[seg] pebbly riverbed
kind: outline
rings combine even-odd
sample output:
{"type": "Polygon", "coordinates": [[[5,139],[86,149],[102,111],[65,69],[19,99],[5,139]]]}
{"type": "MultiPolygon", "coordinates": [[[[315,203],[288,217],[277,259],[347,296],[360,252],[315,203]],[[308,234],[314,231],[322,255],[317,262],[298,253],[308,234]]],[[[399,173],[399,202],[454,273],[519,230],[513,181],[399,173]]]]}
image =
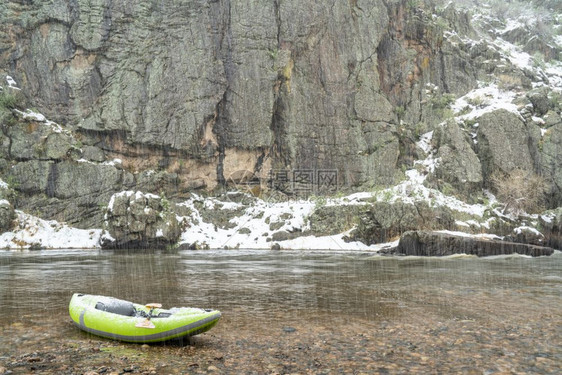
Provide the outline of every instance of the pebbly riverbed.
{"type": "Polygon", "coordinates": [[[426,373],[505,374],[529,373],[554,375],[562,370],[562,254],[541,258],[511,256],[479,259],[472,257],[427,258],[382,257],[360,252],[306,252],[232,251],[180,252],[173,254],[66,251],[29,253],[0,252],[0,299],[3,311],[0,329],[0,374],[195,374],[199,373],[266,374],[362,374],[426,373]],[[85,334],[73,325],[66,310],[71,293],[76,291],[112,295],[137,301],[160,301],[166,306],[191,306],[219,308],[224,317],[210,332],[194,337],[190,342],[147,345],[121,343],[85,334]]]}

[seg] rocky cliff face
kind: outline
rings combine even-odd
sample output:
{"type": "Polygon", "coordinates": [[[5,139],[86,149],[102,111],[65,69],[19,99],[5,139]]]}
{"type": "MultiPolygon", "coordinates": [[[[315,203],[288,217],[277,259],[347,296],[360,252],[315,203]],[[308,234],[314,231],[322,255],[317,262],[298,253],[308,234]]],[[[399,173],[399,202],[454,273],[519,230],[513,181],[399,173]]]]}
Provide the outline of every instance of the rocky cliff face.
{"type": "Polygon", "coordinates": [[[291,170],[298,169],[340,169],[342,185],[357,186],[366,183],[388,184],[394,182],[394,170],[400,156],[396,107],[407,108],[410,119],[421,117],[420,101],[425,83],[433,82],[443,90],[463,93],[477,85],[474,75],[455,68],[466,63],[442,37],[442,31],[427,23],[429,13],[409,8],[406,2],[360,1],[340,2],[272,1],[258,4],[246,1],[159,1],[132,5],[127,1],[97,0],[30,4],[10,1],[3,9],[4,32],[3,65],[48,118],[68,125],[95,146],[105,139],[104,151],[120,154],[127,168],[135,169],[140,161],[150,155],[153,160],[141,168],[155,168],[182,159],[191,173],[183,173],[187,185],[197,179],[209,189],[230,178],[241,168],[260,175],[270,168],[291,170]]]}
{"type": "MultiPolygon", "coordinates": [[[[18,87],[26,98],[4,106],[2,118],[3,140],[1,152],[3,173],[19,193],[18,208],[39,209],[43,216],[68,221],[82,227],[95,226],[102,222],[103,207],[114,192],[132,189],[181,197],[196,189],[214,190],[217,186],[258,182],[264,188],[272,172],[281,172],[291,180],[295,171],[336,170],[339,189],[394,185],[424,152],[417,145],[420,135],[435,130],[442,135],[434,138],[441,163],[432,180],[436,187],[450,186],[457,195],[469,197],[486,185],[486,179],[497,169],[507,172],[516,167],[543,174],[548,181],[551,207],[562,203],[562,158],[560,154],[560,108],[546,74],[508,62],[486,27],[489,18],[477,18],[438,1],[382,0],[317,1],[275,0],[257,2],[245,0],[182,1],[174,0],[133,2],[122,0],[85,0],[38,2],[10,0],[0,5],[0,72],[18,82],[4,85],[3,95],[13,95],[18,87]],[[498,110],[467,119],[449,109],[454,100],[480,87],[485,80],[518,91],[518,109],[527,115],[498,110]],[[540,82],[544,91],[527,97],[523,93],[540,82]],[[473,124],[480,124],[478,134],[471,138],[473,124]],[[45,117],[34,116],[27,108],[34,108],[45,117]]],[[[545,42],[548,47],[535,47],[555,61],[560,49],[545,42]]],[[[505,35],[521,40],[529,31],[505,35]]]]}

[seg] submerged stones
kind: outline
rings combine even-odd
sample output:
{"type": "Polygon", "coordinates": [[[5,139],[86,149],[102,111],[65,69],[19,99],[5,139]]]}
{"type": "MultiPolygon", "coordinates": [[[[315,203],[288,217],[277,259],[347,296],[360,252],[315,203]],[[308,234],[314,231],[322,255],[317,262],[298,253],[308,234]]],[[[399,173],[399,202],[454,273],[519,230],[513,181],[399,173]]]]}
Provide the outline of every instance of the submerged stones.
{"type": "Polygon", "coordinates": [[[141,192],[125,191],[113,195],[108,206],[106,213],[105,230],[101,242],[102,248],[165,248],[176,243],[181,235],[182,225],[178,220],[176,214],[171,210],[170,203],[165,197],[141,192]]]}

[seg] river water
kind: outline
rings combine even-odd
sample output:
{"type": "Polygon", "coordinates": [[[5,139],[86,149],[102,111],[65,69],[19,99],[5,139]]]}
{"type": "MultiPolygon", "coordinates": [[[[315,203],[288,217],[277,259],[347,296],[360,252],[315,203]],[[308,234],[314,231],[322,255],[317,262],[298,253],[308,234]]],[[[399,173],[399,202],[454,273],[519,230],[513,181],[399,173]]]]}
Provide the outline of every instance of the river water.
{"type": "Polygon", "coordinates": [[[485,258],[461,257],[436,258],[384,257],[358,252],[224,250],[220,251],[181,251],[176,253],[89,251],[0,252],[0,373],[154,373],[402,373],[423,372],[446,373],[559,373],[562,369],[562,253],[540,258],[513,256],[485,258]],[[197,336],[188,346],[175,344],[148,346],[119,343],[85,334],[73,326],[67,312],[70,296],[76,292],[109,295],[141,303],[160,302],[166,307],[189,306],[219,309],[224,315],[220,323],[207,334],[197,336]]]}

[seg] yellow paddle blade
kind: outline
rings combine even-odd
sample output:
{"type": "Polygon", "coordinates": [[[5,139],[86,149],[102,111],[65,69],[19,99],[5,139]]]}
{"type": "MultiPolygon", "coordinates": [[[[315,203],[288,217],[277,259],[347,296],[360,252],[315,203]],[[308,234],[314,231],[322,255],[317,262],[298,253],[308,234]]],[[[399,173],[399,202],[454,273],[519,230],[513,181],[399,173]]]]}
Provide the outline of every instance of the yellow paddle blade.
{"type": "Polygon", "coordinates": [[[144,305],[149,309],[161,308],[162,306],[161,304],[157,303],[151,303],[144,305]]]}

